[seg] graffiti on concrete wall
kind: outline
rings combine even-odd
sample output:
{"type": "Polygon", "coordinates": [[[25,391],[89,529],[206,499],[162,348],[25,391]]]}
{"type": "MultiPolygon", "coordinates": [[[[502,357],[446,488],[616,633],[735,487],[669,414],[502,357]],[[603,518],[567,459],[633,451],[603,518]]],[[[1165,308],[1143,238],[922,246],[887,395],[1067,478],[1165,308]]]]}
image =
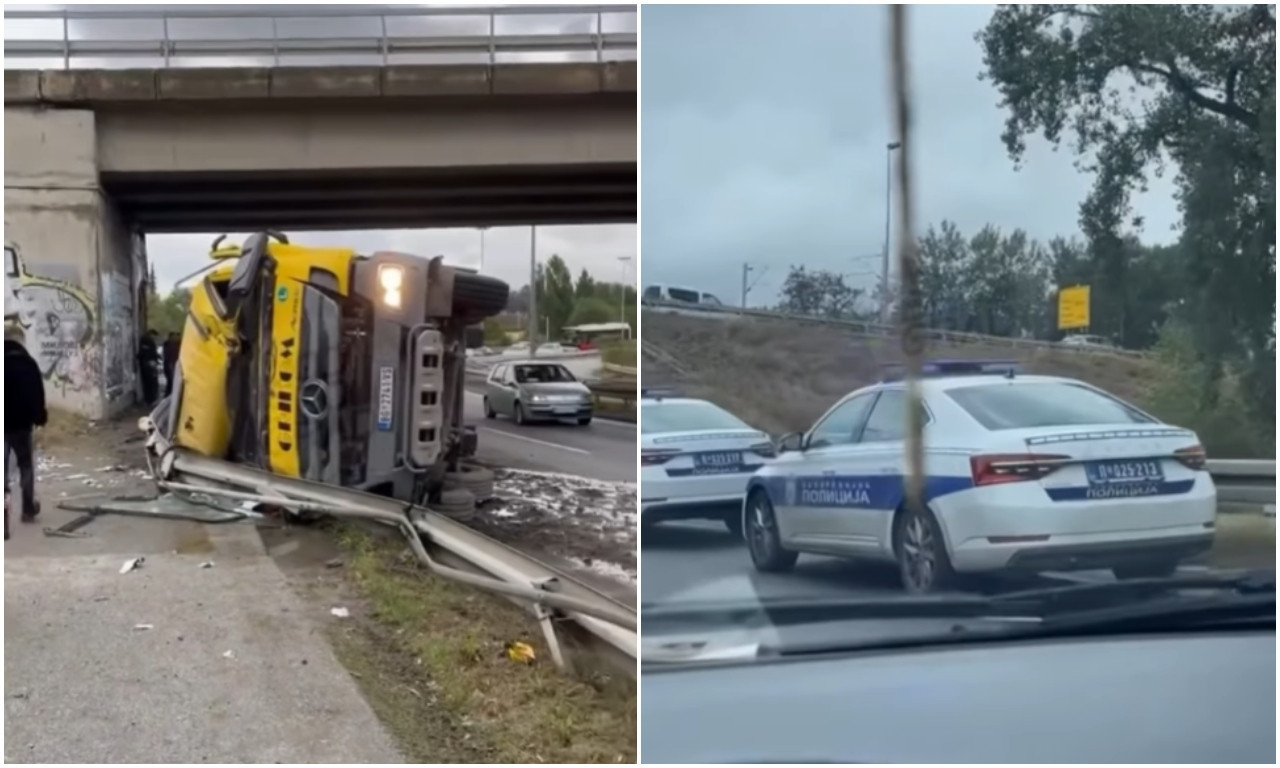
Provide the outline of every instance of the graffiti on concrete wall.
{"type": "Polygon", "coordinates": [[[103,275],[101,296],[102,318],[101,323],[104,397],[110,401],[131,394],[133,389],[133,354],[135,331],[132,307],[132,287],[128,277],[116,272],[108,272],[103,275]]]}
{"type": "MultiPolygon", "coordinates": [[[[26,266],[16,246],[5,243],[5,321],[16,322],[23,330],[25,345],[37,362],[46,381],[61,394],[89,390],[100,383],[101,359],[100,345],[96,344],[98,330],[94,297],[73,281],[33,274],[26,266]]],[[[74,276],[74,268],[67,273],[74,276]]]]}

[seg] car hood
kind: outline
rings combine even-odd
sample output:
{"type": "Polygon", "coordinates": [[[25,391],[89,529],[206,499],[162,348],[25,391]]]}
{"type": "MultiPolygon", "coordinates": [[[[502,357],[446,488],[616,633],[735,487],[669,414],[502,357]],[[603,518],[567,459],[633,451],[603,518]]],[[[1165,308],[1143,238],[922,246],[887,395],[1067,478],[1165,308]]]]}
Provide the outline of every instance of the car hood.
{"type": "Polygon", "coordinates": [[[545,394],[549,395],[560,394],[589,394],[588,388],[580,382],[534,382],[519,385],[522,390],[531,394],[545,394]]]}

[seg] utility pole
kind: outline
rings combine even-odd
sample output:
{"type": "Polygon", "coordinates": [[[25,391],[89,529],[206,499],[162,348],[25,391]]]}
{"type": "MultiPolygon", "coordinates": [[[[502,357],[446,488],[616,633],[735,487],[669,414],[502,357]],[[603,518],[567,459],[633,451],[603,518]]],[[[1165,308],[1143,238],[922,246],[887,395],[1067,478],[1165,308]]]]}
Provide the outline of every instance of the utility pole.
{"type": "Polygon", "coordinates": [[[537,267],[536,244],[536,225],[532,225],[531,229],[530,252],[530,284],[528,311],[529,311],[528,338],[531,356],[536,356],[538,329],[537,296],[537,267]]]}
{"type": "Polygon", "coordinates": [[[630,255],[617,257],[621,267],[622,275],[622,281],[620,284],[620,298],[619,302],[620,306],[619,322],[626,323],[626,301],[625,303],[626,293],[625,295],[628,275],[628,265],[631,259],[630,255]]]}
{"type": "Polygon", "coordinates": [[[891,231],[892,189],[892,164],[893,152],[900,149],[902,145],[900,141],[893,141],[886,145],[885,205],[884,234],[880,283],[880,319],[882,323],[888,322],[889,298],[889,280],[891,253],[890,247],[891,231]]]}
{"type": "Polygon", "coordinates": [[[742,270],[741,303],[741,308],[745,309],[747,306],[747,298],[750,289],[748,283],[749,275],[753,268],[750,264],[744,263],[742,270]]]}

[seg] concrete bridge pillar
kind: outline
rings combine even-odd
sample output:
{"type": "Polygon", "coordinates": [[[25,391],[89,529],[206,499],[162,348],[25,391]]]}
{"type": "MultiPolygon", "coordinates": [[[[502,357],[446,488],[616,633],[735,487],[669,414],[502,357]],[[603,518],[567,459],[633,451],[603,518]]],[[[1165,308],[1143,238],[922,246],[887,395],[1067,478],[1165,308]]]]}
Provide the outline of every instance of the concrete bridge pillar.
{"type": "Polygon", "coordinates": [[[99,180],[95,115],[90,110],[5,107],[4,229],[5,239],[5,324],[17,323],[22,328],[26,346],[41,367],[50,405],[95,419],[115,415],[134,403],[137,384],[136,359],[141,280],[146,273],[141,235],[132,232],[102,188],[99,180]]]}

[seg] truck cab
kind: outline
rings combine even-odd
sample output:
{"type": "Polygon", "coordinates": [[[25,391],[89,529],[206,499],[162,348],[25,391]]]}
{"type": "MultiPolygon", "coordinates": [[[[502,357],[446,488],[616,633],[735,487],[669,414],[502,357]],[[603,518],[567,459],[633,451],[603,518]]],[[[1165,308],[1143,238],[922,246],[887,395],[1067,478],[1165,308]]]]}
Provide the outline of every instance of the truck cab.
{"type": "Polygon", "coordinates": [[[437,493],[444,473],[474,448],[474,435],[463,423],[465,360],[467,345],[481,341],[469,328],[504,309],[510,288],[499,280],[450,267],[442,261],[389,251],[363,255],[349,248],[298,246],[279,233],[259,232],[238,246],[215,241],[211,254],[217,265],[194,287],[164,429],[173,443],[204,455],[266,469],[283,476],[379,492],[419,503],[437,493]]]}

